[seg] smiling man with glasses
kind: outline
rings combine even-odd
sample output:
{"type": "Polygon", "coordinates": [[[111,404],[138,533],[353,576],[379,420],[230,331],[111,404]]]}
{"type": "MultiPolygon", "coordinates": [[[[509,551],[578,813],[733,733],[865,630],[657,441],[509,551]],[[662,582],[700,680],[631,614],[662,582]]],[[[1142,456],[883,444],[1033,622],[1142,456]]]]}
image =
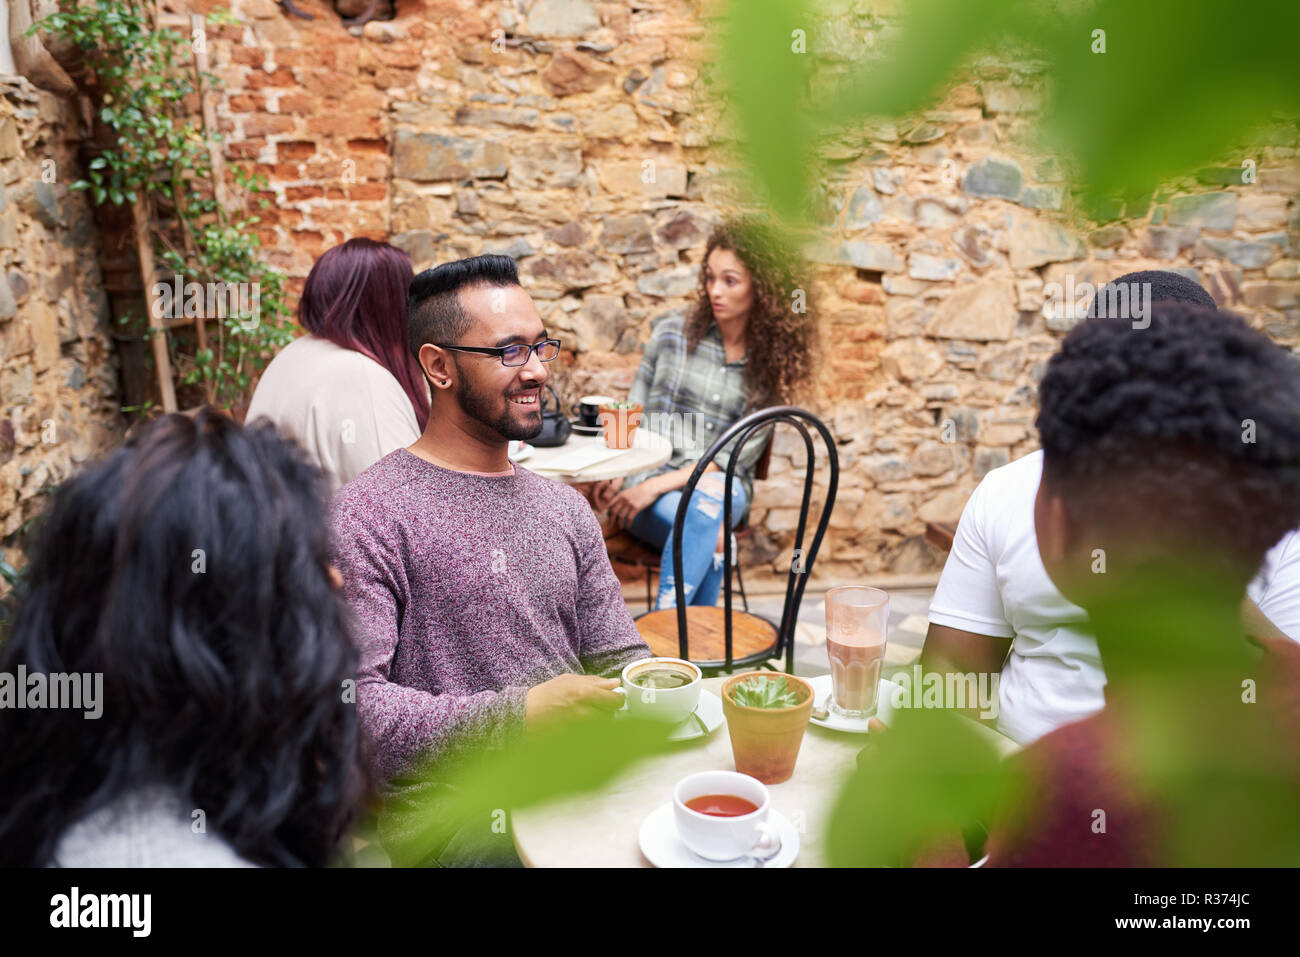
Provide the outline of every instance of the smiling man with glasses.
{"type": "MultiPolygon", "coordinates": [[[[434,396],[427,426],[415,444],[389,454],[337,493],[333,508],[335,547],[347,598],[357,617],[361,656],[356,699],[377,776],[390,782],[422,759],[454,760],[469,750],[514,744],[527,731],[561,716],[614,711],[623,703],[615,676],[625,664],[652,654],[637,632],[606,554],[600,527],[585,499],[574,490],[512,464],[507,455],[510,440],[534,438],[542,429],[541,394],[561,344],[548,336],[532,298],[520,287],[514,261],[505,256],[482,256],[442,265],[416,276],[410,288],[410,343],[434,396]]],[[[412,863],[516,863],[508,834],[493,834],[494,816],[486,809],[480,819],[465,823],[447,845],[412,863]]],[[[408,802],[430,808],[428,793],[413,794],[390,788],[390,807],[408,802]]],[[[424,792],[439,785],[427,780],[416,786],[424,792]]]]}

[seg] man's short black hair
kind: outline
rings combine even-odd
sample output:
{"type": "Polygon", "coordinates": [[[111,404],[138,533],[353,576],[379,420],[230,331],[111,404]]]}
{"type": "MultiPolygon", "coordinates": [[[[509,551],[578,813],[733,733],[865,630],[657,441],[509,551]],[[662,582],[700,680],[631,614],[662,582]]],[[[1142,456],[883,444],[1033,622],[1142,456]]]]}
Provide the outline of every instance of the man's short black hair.
{"type": "Polygon", "coordinates": [[[1087,319],[1071,331],[1050,363],[1041,384],[1037,424],[1044,453],[1044,479],[1066,492],[1067,510],[1123,529],[1126,520],[1171,542],[1195,542],[1253,573],[1267,550],[1288,530],[1300,524],[1300,361],[1235,315],[1186,303],[1167,301],[1153,304],[1149,328],[1105,319],[1087,319]]]}
{"type": "Polygon", "coordinates": [[[460,289],[481,284],[503,287],[520,284],[515,260],[505,255],[483,255],[443,264],[419,273],[411,282],[409,293],[409,332],[411,353],[418,358],[420,347],[427,343],[455,343],[470,329],[473,319],[464,308],[459,296],[460,289]]]}
{"type": "Polygon", "coordinates": [[[1128,303],[1132,301],[1127,296],[1127,290],[1132,288],[1133,284],[1148,284],[1150,288],[1150,302],[1172,301],[1196,304],[1216,310],[1217,304],[1207,291],[1195,281],[1175,272],[1164,270],[1143,270],[1128,273],[1115,279],[1099,288],[1088,308],[1087,318],[1096,318],[1107,303],[1111,302],[1111,290],[1126,286],[1124,302],[1128,303]]]}

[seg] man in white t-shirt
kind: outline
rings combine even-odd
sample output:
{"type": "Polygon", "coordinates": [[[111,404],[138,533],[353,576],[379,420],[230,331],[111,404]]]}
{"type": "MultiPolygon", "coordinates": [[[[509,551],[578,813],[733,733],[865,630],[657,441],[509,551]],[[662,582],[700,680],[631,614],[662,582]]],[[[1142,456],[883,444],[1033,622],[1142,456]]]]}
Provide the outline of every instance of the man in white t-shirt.
{"type": "MultiPolygon", "coordinates": [[[[1033,517],[1033,502],[1040,482],[1043,456],[1040,449],[988,474],[972,494],[960,519],[954,543],[930,608],[926,659],[937,652],[930,644],[939,628],[960,631],[982,640],[987,654],[960,671],[1000,671],[998,730],[1024,745],[1059,726],[1087,717],[1101,709],[1106,678],[1084,611],[1064,598],[1049,579],[1039,555],[1033,517]]],[[[1250,584],[1249,595],[1264,614],[1284,635],[1300,640],[1300,530],[1287,535],[1269,554],[1261,574],[1250,584]]]]}
{"type": "Polygon", "coordinates": [[[1264,617],[1282,634],[1294,641],[1300,642],[1300,528],[1289,533],[1268,553],[1260,573],[1248,588],[1248,594],[1264,617]]]}
{"type": "MultiPolygon", "coordinates": [[[[951,550],[932,601],[922,663],[926,670],[975,674],[1000,672],[998,730],[1024,745],[1056,728],[1096,713],[1103,707],[1106,680],[1096,643],[1089,631],[1085,611],[1064,598],[1049,579],[1038,551],[1032,508],[1042,473],[1042,452],[1037,451],[987,474],[972,494],[961,517],[951,550]]],[[[1300,619],[1300,543],[1293,532],[1270,553],[1263,572],[1251,585],[1250,597],[1267,609],[1268,621],[1257,616],[1248,601],[1245,618],[1263,632],[1271,624],[1300,642],[1300,632],[1293,623],[1300,619]]],[[[1175,273],[1149,270],[1120,277],[1114,284],[1150,283],[1151,302],[1171,299],[1215,307],[1213,300],[1198,284],[1175,273]]],[[[1094,302],[1105,302],[1102,289],[1094,302]]]]}
{"type": "Polygon", "coordinates": [[[930,608],[923,663],[927,669],[1000,674],[998,730],[1024,745],[1061,725],[1087,717],[1103,707],[1104,674],[1096,642],[1087,630],[1087,614],[1060,594],[1046,573],[1037,548],[1033,509],[1042,471],[1041,449],[989,473],[976,488],[962,513],[955,539],[930,608]],[[933,659],[941,648],[953,668],[940,668],[933,659]],[[953,648],[954,640],[969,647],[953,648]]]}

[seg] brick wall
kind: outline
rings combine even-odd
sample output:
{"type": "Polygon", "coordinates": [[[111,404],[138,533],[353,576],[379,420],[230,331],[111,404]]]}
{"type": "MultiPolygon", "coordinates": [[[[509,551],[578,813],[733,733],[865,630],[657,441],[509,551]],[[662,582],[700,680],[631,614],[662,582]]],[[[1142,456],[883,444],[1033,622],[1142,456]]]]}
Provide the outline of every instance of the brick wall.
{"type": "MultiPolygon", "coordinates": [[[[319,252],[354,235],[388,238],[409,251],[417,268],[486,251],[513,255],[545,321],[572,347],[556,372],[566,395],[627,388],[652,321],[691,302],[708,229],[722,214],[748,202],[738,187],[725,114],[707,85],[716,6],[680,0],[517,0],[398,3],[398,17],[350,36],[330,7],[304,0],[316,21],[291,19],[273,0],[236,0],[231,7],[246,25],[216,32],[213,63],[228,87],[218,110],[229,157],[253,159],[272,181],[262,238],[271,259],[301,281],[319,252]]],[[[832,166],[821,184],[825,233],[807,252],[827,349],[815,405],[835,429],[843,472],[831,539],[817,566],[824,579],[935,572],[942,559],[922,538],[926,520],[954,518],[982,474],[1034,448],[1035,385],[1070,320],[1042,313],[1043,286],[1053,282],[1101,282],[1138,267],[1182,269],[1285,345],[1300,344],[1300,265],[1295,132],[1250,152],[1259,163],[1255,183],[1241,182],[1239,157],[1165,190],[1145,209],[1116,209],[1112,221],[1088,223],[1076,213],[1063,161],[1028,146],[1044,67],[983,61],[930,110],[906,120],[874,123],[822,148],[832,166]]],[[[783,438],[755,498],[753,556],[784,561],[794,521],[801,450],[783,438]]],[[[842,67],[889,36],[888,17],[818,24],[813,40],[838,51],[842,67]]]]}

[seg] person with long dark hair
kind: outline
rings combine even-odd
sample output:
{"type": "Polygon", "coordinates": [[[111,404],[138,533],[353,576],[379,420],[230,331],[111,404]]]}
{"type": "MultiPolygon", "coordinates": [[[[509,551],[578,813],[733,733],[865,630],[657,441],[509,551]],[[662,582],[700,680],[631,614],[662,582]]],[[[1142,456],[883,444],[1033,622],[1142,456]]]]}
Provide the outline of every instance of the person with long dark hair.
{"type": "Polygon", "coordinates": [[[430,408],[428,389],[418,364],[407,350],[407,291],[414,275],[408,254],[386,243],[356,237],[324,253],[308,275],[298,307],[299,322],[307,333],[284,348],[268,365],[256,387],[247,415],[248,422],[265,415],[283,435],[293,438],[324,473],[332,492],[388,453],[413,443],[425,428],[430,408]]]}
{"type": "MultiPolygon", "coordinates": [[[[701,269],[699,295],[688,317],[668,317],[655,324],[628,397],[643,406],[646,427],[669,421],[674,454],[664,465],[617,482],[603,483],[593,491],[593,504],[650,546],[661,550],[661,578],[655,609],[676,605],[672,530],[683,487],[708,446],[744,415],[762,408],[792,403],[812,379],[816,330],[814,318],[806,303],[806,285],[795,276],[795,258],[764,219],[740,216],[716,226],[707,242],[701,269]]],[[[739,456],[732,486],[734,527],[744,518],[753,499],[753,473],[772,430],[760,429],[742,449],[729,448],[717,455],[696,487],[683,529],[683,588],[689,605],[715,605],[723,576],[723,518],[724,474],[732,455],[739,456]]]]}
{"type": "Polygon", "coordinates": [[[337,571],[331,568],[321,475],[267,426],[245,428],[209,408],[195,416],[167,415],[59,489],[34,543],[10,637],[0,651],[0,685],[26,697],[0,708],[0,866],[321,866],[329,863],[367,790],[355,705],[348,700],[357,662],[337,571]],[[76,708],[45,693],[61,685],[86,690],[76,708]]]}

